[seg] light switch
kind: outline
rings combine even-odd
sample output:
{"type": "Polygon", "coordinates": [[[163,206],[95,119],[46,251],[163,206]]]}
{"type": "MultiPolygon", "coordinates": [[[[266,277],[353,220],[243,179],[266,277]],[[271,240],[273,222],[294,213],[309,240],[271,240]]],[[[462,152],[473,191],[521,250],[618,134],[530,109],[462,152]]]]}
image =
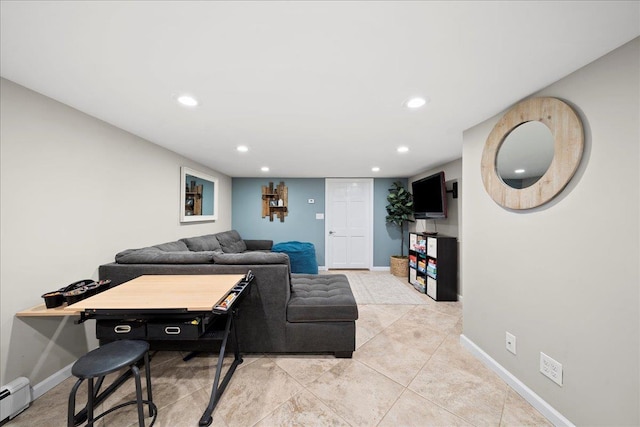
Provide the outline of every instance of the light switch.
{"type": "Polygon", "coordinates": [[[316,213],[316,219],[323,220],[324,218],[324,213],[316,213]]]}
{"type": "Polygon", "coordinates": [[[309,199],[308,200],[308,204],[314,204],[315,202],[315,200],[311,198],[309,199]]]}

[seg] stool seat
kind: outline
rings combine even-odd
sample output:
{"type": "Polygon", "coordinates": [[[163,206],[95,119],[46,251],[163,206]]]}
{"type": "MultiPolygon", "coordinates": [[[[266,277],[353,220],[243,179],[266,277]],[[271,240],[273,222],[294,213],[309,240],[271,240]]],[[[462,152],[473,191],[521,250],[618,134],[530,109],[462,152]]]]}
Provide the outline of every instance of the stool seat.
{"type": "Polygon", "coordinates": [[[149,349],[149,345],[146,341],[131,340],[113,341],[112,342],[91,351],[78,359],[72,368],[72,373],[75,377],[84,379],[104,376],[125,367],[128,367],[142,358],[149,349]]]}
{"type": "Polygon", "coordinates": [[[150,346],[147,342],[138,340],[118,340],[106,344],[80,357],[73,365],[71,371],[74,376],[78,378],[69,395],[67,423],[67,427],[73,427],[81,423],[86,419],[88,427],[94,427],[94,422],[113,411],[131,404],[137,404],[139,426],[144,427],[144,404],[149,405],[149,416],[153,418],[151,425],[155,422],[157,414],[157,408],[152,400],[150,363],[148,350],[150,346]],[[94,408],[121,384],[127,379],[131,373],[134,377],[136,392],[136,399],[116,406],[94,417],[94,408]],[[86,407],[76,415],[75,411],[76,394],[80,385],[87,379],[88,398],[86,407]],[[100,389],[107,374],[117,371],[126,367],[129,370],[121,375],[101,394],[100,389]],[[147,400],[143,400],[142,393],[142,387],[138,365],[144,359],[147,393],[147,400]],[[95,378],[97,382],[94,387],[95,378]]]}

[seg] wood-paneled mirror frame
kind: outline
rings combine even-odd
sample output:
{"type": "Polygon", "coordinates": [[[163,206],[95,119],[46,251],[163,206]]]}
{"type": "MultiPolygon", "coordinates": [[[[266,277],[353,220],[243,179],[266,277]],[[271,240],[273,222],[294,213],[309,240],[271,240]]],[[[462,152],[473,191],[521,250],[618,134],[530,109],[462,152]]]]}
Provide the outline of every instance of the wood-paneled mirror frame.
{"type": "Polygon", "coordinates": [[[487,192],[495,202],[504,207],[517,210],[534,208],[548,202],[561,192],[571,179],[578,168],[584,149],[584,136],[582,122],[571,107],[559,99],[547,97],[540,97],[522,101],[510,109],[493,128],[486,142],[481,159],[481,171],[483,183],[487,192]],[[539,180],[529,187],[517,189],[507,185],[499,175],[496,167],[498,151],[510,133],[519,126],[530,121],[539,121],[546,125],[551,131],[554,141],[554,155],[549,167],[539,180]]]}

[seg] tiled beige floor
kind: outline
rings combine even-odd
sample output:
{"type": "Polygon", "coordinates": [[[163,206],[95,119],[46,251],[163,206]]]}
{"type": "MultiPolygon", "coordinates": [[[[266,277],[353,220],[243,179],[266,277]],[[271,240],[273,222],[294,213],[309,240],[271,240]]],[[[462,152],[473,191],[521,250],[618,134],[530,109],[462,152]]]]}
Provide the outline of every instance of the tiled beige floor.
{"type": "MultiPolygon", "coordinates": [[[[424,296],[425,305],[360,305],[357,326],[357,349],[352,359],[336,359],[332,356],[246,355],[214,412],[213,425],[226,427],[247,426],[546,426],[551,424],[498,377],[460,346],[459,337],[462,330],[462,314],[460,303],[437,303],[424,296]]],[[[151,365],[154,400],[159,410],[155,426],[196,426],[209,398],[216,360],[215,355],[203,354],[185,363],[180,352],[159,352],[154,355],[151,365]]],[[[68,393],[75,381],[72,377],[41,397],[6,426],[65,426],[68,393]]],[[[134,406],[111,413],[96,424],[102,427],[138,425],[134,406]]],[[[103,403],[101,410],[134,398],[134,387],[130,381],[103,403]]]]}

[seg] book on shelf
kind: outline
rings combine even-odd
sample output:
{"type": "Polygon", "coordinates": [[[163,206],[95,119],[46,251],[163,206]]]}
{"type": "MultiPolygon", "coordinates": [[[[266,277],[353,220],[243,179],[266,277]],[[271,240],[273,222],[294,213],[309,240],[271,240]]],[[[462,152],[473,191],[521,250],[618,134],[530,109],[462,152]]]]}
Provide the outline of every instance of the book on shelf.
{"type": "Polygon", "coordinates": [[[419,261],[418,260],[417,268],[418,266],[418,271],[425,273],[426,271],[426,265],[425,261],[421,261],[423,260],[419,261]]]}
{"type": "Polygon", "coordinates": [[[434,278],[436,278],[437,274],[437,267],[436,260],[432,259],[429,259],[426,268],[426,273],[430,276],[434,278]]]}
{"type": "Polygon", "coordinates": [[[416,255],[410,255],[409,258],[409,264],[411,268],[416,268],[417,264],[417,259],[416,255]]]}

